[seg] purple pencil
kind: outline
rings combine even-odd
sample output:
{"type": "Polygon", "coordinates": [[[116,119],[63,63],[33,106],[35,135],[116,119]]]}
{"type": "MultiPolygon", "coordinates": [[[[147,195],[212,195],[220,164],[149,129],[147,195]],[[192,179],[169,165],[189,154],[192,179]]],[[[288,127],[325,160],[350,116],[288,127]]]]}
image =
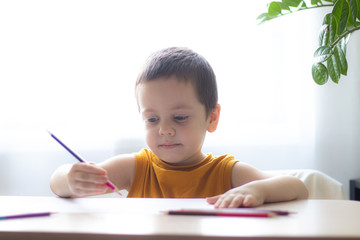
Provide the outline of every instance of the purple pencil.
{"type": "MultiPolygon", "coordinates": [[[[73,156],[80,162],[84,163],[88,163],[83,158],[68,147],[59,139],[52,133],[49,130],[48,132],[53,139],[55,140],[62,146],[73,156]]],[[[111,189],[114,193],[115,192],[121,196],[123,196],[122,195],[117,187],[110,181],[109,181],[107,182],[106,183],[107,187],[111,189]]]]}
{"type": "Polygon", "coordinates": [[[14,215],[0,216],[0,220],[13,219],[22,218],[39,217],[45,216],[49,216],[53,213],[49,212],[40,212],[38,213],[32,213],[20,214],[14,215]]]}

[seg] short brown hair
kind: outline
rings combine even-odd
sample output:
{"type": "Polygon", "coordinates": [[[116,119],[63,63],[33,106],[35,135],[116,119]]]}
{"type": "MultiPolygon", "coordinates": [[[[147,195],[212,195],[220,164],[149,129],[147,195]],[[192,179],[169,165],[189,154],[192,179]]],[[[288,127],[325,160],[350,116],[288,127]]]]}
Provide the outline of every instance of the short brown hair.
{"type": "Polygon", "coordinates": [[[161,50],[154,53],[149,57],[143,69],[138,76],[135,87],[136,88],[139,84],[157,79],[161,77],[168,77],[175,76],[182,81],[191,82],[195,88],[195,89],[199,102],[205,106],[206,116],[208,117],[213,109],[216,107],[218,100],[216,77],[212,68],[205,58],[191,50],[186,48],[173,47],[161,50]]]}

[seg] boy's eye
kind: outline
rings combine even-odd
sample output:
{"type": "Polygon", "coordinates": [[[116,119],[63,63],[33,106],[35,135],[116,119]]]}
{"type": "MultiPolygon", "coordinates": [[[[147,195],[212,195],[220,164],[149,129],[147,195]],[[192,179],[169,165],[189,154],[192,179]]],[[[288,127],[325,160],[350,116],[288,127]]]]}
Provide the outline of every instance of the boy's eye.
{"type": "Polygon", "coordinates": [[[188,116],[176,116],[173,118],[177,121],[184,121],[189,118],[188,117],[188,116]]]}
{"type": "Polygon", "coordinates": [[[149,122],[153,123],[157,121],[159,119],[157,118],[151,118],[147,119],[147,122],[149,122]]]}

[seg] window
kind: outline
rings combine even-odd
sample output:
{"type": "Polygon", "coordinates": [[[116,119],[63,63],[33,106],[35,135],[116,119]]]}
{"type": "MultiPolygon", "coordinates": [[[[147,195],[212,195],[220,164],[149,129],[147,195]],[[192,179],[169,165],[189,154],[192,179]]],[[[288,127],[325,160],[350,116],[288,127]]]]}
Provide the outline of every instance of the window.
{"type": "MultiPolygon", "coordinates": [[[[134,81],[141,66],[150,53],[159,49],[172,46],[186,46],[203,55],[213,67],[218,79],[219,98],[222,109],[219,129],[213,134],[209,134],[206,144],[293,144],[302,141],[311,141],[313,125],[312,118],[312,83],[309,62],[317,39],[309,39],[318,28],[308,29],[312,24],[298,25],[297,20],[298,14],[257,26],[256,17],[265,10],[267,1],[246,1],[232,0],[220,1],[198,0],[168,1],[164,0],[136,1],[30,1],[3,2],[0,11],[0,31],[2,35],[0,42],[0,77],[1,81],[0,96],[1,111],[0,124],[0,151],[7,150],[58,148],[48,137],[44,129],[48,128],[82,149],[111,148],[117,138],[142,137],[143,131],[134,96],[134,81]],[[295,50],[290,46],[300,46],[295,50]]],[[[307,21],[312,22],[311,15],[307,21]]]]}

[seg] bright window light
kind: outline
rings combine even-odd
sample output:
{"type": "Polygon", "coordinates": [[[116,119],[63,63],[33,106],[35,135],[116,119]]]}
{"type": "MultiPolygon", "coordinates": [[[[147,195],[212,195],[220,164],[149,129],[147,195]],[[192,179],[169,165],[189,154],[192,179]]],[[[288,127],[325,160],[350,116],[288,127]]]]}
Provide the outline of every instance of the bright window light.
{"type": "Polygon", "coordinates": [[[164,47],[179,46],[188,47],[201,54],[210,62],[217,76],[219,92],[219,99],[222,109],[219,129],[213,134],[208,134],[207,144],[248,145],[275,144],[295,144],[312,141],[313,124],[312,91],[312,82],[309,64],[317,40],[304,37],[316,35],[305,33],[311,24],[298,25],[296,14],[261,25],[257,25],[256,17],[266,10],[266,4],[270,1],[204,0],[91,1],[3,1],[0,5],[0,103],[1,107],[0,128],[0,151],[58,149],[57,145],[47,136],[46,129],[50,130],[78,149],[112,148],[119,138],[139,138],[143,136],[143,130],[134,95],[134,83],[141,66],[149,54],[164,47]],[[299,45],[295,51],[293,45],[299,45]]]}

